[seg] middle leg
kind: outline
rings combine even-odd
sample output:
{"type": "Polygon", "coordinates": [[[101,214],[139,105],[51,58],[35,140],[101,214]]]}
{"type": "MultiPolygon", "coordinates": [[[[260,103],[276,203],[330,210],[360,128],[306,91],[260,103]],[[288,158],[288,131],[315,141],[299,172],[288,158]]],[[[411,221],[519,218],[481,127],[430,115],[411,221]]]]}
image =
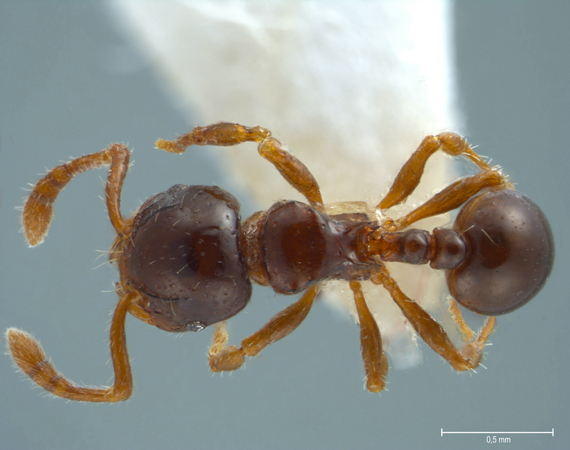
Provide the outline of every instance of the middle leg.
{"type": "Polygon", "coordinates": [[[464,138],[454,133],[447,132],[432,136],[427,136],[421,143],[418,148],[411,156],[402,167],[388,193],[376,207],[380,209],[385,210],[405,201],[410,194],[415,190],[419,183],[424,171],[425,166],[429,158],[439,150],[451,156],[464,156],[469,159],[478,166],[481,171],[487,171],[491,169],[487,163],[476,153],[472,149],[464,138]]]}
{"type": "Polygon", "coordinates": [[[365,302],[360,282],[356,281],[352,281],[349,286],[353,292],[360,323],[360,329],[361,349],[366,375],[367,389],[371,392],[380,392],[385,388],[385,384],[384,380],[388,371],[388,364],[386,356],[382,348],[382,342],[381,337],[377,323],[365,302]]]}

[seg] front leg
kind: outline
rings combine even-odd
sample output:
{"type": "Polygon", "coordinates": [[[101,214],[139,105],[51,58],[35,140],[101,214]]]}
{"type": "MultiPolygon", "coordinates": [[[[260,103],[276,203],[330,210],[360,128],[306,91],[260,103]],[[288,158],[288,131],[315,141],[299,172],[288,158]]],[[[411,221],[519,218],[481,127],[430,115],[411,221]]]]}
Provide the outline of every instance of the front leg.
{"type": "Polygon", "coordinates": [[[228,371],[236,370],[244,364],[246,355],[251,357],[255,356],[265,347],[287,336],[301,324],[308,314],[321,286],[317,285],[308,289],[298,301],[277,314],[257,332],[245,338],[241,343],[240,347],[232,346],[226,346],[228,339],[228,335],[225,329],[225,322],[215,324],[213,342],[208,354],[210,367],[213,372],[228,371]]]}
{"type": "Polygon", "coordinates": [[[323,205],[322,198],[318,184],[308,168],[292,154],[276,139],[272,137],[270,131],[261,127],[246,127],[242,125],[233,123],[220,123],[202,127],[196,127],[189,133],[185,134],[174,140],[167,140],[159,139],[155,144],[157,148],[170,152],[179,154],[184,153],[187,147],[194,145],[231,146],[246,142],[258,142],[258,151],[260,155],[274,165],[286,181],[292,185],[297,191],[304,195],[312,205],[323,205]]]}

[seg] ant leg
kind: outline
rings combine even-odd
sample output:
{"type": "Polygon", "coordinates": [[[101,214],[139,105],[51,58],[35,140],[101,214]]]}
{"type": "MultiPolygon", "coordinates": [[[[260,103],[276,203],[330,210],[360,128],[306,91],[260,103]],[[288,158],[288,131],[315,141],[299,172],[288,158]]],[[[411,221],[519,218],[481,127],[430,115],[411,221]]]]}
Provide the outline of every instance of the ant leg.
{"type": "Polygon", "coordinates": [[[130,292],[123,296],[119,301],[114,314],[111,326],[110,343],[111,354],[115,376],[115,381],[113,387],[103,388],[92,388],[77,386],[58,372],[46,356],[39,342],[26,332],[13,328],[8,329],[6,334],[8,345],[8,349],[14,361],[22,372],[29,376],[34,382],[54,395],[70,400],[93,402],[107,402],[112,403],[125,400],[131,396],[132,390],[132,377],[126,343],[125,330],[125,318],[130,305],[138,297],[138,293],[130,292]]]}
{"type": "Polygon", "coordinates": [[[360,282],[356,281],[350,281],[350,287],[353,292],[360,323],[360,335],[362,355],[366,374],[367,389],[371,392],[380,392],[385,388],[385,384],[384,380],[388,371],[388,364],[386,356],[382,349],[382,342],[377,323],[366,304],[360,282]]]}
{"type": "Polygon", "coordinates": [[[245,354],[242,349],[235,346],[227,346],[229,335],[226,329],[226,321],[214,324],[213,341],[208,353],[209,366],[213,372],[218,372],[226,370],[235,370],[242,366],[245,362],[245,354]]]}
{"type": "Polygon", "coordinates": [[[447,154],[453,156],[465,156],[478,166],[483,171],[491,170],[489,166],[479,155],[474,152],[464,138],[454,133],[440,133],[436,136],[427,136],[400,170],[393,184],[388,193],[377,206],[377,208],[384,210],[403,202],[417,187],[423,174],[426,162],[436,151],[441,150],[447,154]]]}
{"type": "Polygon", "coordinates": [[[33,247],[42,243],[48,231],[53,215],[53,205],[58,195],[75,176],[88,170],[102,167],[111,164],[107,181],[106,190],[107,205],[111,221],[118,233],[122,234],[125,228],[125,222],[120,213],[119,206],[121,189],[128,167],[130,153],[127,147],[121,144],[115,144],[100,152],[83,156],[58,166],[47,173],[33,188],[24,205],[22,215],[23,230],[29,245],[33,247]]]}
{"type": "Polygon", "coordinates": [[[258,142],[258,151],[261,156],[273,164],[285,179],[298,191],[305,196],[312,205],[323,205],[322,198],[318,184],[308,168],[286,149],[282,145],[278,140],[272,137],[270,131],[261,127],[246,127],[239,124],[229,123],[220,123],[202,127],[196,127],[190,133],[184,134],[174,141],[159,139],[155,144],[157,148],[170,152],[179,154],[184,153],[187,147],[194,145],[231,146],[246,142],[258,142]]]}
{"type": "Polygon", "coordinates": [[[453,183],[435,195],[417,208],[401,218],[394,221],[389,224],[389,231],[395,231],[403,229],[420,220],[447,212],[456,209],[484,188],[496,188],[500,189],[508,187],[502,174],[496,170],[489,170],[470,177],[463,178],[453,183]]]}
{"type": "Polygon", "coordinates": [[[215,325],[213,342],[208,354],[210,367],[213,372],[228,371],[236,370],[244,364],[245,356],[254,357],[265,347],[287,336],[299,326],[308,314],[321,286],[317,285],[308,289],[298,301],[277,314],[257,332],[245,338],[239,348],[235,346],[226,346],[228,335],[225,329],[225,322],[215,325]]]}
{"type": "Polygon", "coordinates": [[[277,139],[269,137],[260,143],[258,148],[259,154],[273,164],[287,182],[291,185],[299,192],[304,195],[311,205],[323,205],[322,197],[318,183],[307,167],[287,150],[282,145],[277,139]]]}
{"type": "Polygon", "coordinates": [[[471,342],[474,338],[474,333],[469,327],[464,320],[456,300],[450,297],[448,301],[448,309],[451,316],[458,326],[463,338],[467,342],[471,342]]]}
{"type": "Polygon", "coordinates": [[[260,142],[271,135],[270,131],[261,127],[248,127],[233,123],[222,122],[204,127],[196,127],[190,132],[180,136],[175,140],[168,140],[160,139],[155,142],[155,146],[160,149],[173,153],[183,154],[188,146],[199,145],[226,146],[231,146],[246,142],[260,142]]]}
{"type": "Polygon", "coordinates": [[[381,267],[378,272],[370,278],[374,284],[381,285],[386,289],[402,311],[407,319],[421,338],[437,353],[448,361],[451,366],[457,371],[472,370],[478,366],[483,356],[483,348],[487,339],[492,332],[496,321],[494,317],[489,317],[476,339],[465,346],[460,350],[455,347],[441,325],[437,322],[415,302],[404,294],[385,268],[381,267]]]}

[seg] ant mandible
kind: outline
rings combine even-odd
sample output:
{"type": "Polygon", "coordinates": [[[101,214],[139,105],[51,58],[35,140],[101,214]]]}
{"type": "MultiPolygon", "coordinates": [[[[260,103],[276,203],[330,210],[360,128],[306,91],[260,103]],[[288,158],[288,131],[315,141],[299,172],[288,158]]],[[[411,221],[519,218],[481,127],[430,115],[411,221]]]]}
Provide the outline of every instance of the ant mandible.
{"type": "Polygon", "coordinates": [[[23,229],[30,246],[40,245],[49,229],[55,198],[74,176],[91,169],[110,165],[106,186],[106,202],[110,219],[117,233],[109,257],[119,267],[118,302],[111,324],[110,346],[115,378],[113,387],[94,388],[77,386],[56,371],[38,342],[26,332],[12,328],[7,331],[8,346],[16,365],[36,383],[53,394],[71,400],[94,402],[117,402],[131,397],[132,378],[125,336],[126,312],[147,323],[170,332],[199,331],[214,324],[213,339],[208,356],[211,371],[231,371],[243,366],[246,356],[253,357],[268,345],[288,335],[304,321],[324,281],[331,279],[347,280],[353,293],[360,325],[361,347],[368,391],[383,391],[388,365],[378,326],[364,299],[361,282],[367,280],[386,289],[417,334],[457,371],[473,370],[482,358],[484,344],[493,330],[496,315],[507,313],[525,304],[541,289],[551,271],[554,255],[553,237],[544,214],[528,197],[514,190],[503,174],[483,161],[460,136],[451,132],[426,137],[399,172],[387,195],[374,209],[382,213],[405,200],[417,187],[428,159],[439,149],[451,156],[465,156],[481,169],[476,175],[457,180],[411,212],[396,220],[360,213],[327,214],[318,185],[310,171],[263,128],[223,123],[197,128],[173,141],[157,140],[157,148],[181,154],[191,145],[231,146],[245,142],[257,142],[259,154],[273,164],[281,174],[309,202],[281,201],[240,223],[239,203],[232,195],[218,187],[177,185],[150,198],[127,220],[120,213],[121,190],[129,164],[130,152],[124,144],[115,144],[98,153],[83,156],[54,168],[35,185],[22,210],[23,229]],[[449,307],[467,343],[458,350],[436,320],[403,293],[389,273],[385,262],[430,263],[431,268],[444,270],[452,298],[449,307]],[[251,293],[251,281],[270,286],[280,294],[304,293],[298,301],[277,314],[257,332],[244,339],[239,347],[229,345],[224,322],[247,306],[251,293]],[[437,228],[432,232],[409,228],[414,222],[459,208],[463,205],[451,229],[437,228]],[[480,314],[489,316],[477,337],[466,324],[455,301],[480,314]]]}

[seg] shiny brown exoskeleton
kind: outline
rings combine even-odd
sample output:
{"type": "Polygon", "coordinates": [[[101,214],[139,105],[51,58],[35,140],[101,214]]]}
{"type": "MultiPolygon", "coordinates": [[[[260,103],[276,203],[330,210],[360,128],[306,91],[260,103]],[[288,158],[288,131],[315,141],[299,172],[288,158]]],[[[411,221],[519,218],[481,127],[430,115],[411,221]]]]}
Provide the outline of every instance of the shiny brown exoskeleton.
{"type": "Polygon", "coordinates": [[[167,191],[159,194],[146,201],[141,207],[133,222],[133,231],[129,240],[118,239],[115,252],[124,286],[134,288],[146,297],[141,306],[152,318],[152,324],[166,331],[196,331],[234,316],[245,307],[251,295],[251,283],[245,266],[239,238],[240,227],[239,204],[235,197],[217,187],[175,185],[167,191]]]}
{"type": "Polygon", "coordinates": [[[22,330],[8,329],[8,347],[19,368],[38,384],[55,395],[79,401],[112,402],[124,400],[132,394],[132,379],[126,345],[124,323],[127,312],[151,325],[170,332],[199,331],[214,324],[214,339],[208,355],[212,371],[234,370],[243,365],[246,356],[256,356],[264,347],[289,334],[305,319],[324,281],[332,279],[347,280],[353,293],[361,331],[361,347],[369,391],[382,391],[388,367],[378,326],[367,305],[360,284],[365,280],[384,287],[420,337],[458,371],[475,369],[482,358],[483,346],[494,328],[495,316],[509,312],[527,303],[543,287],[553,264],[554,248],[550,228],[542,212],[528,197],[514,190],[499,170],[489,167],[459,135],[448,133],[427,137],[402,168],[390,190],[375,209],[382,212],[404,201],[419,184],[427,159],[438,150],[470,159],[481,171],[476,175],[458,180],[402,218],[378,220],[376,215],[356,210],[346,203],[342,214],[328,214],[317,183],[308,169],[263,128],[224,123],[198,128],[174,141],[158,140],[157,148],[180,154],[190,145],[234,145],[248,141],[258,142],[258,152],[278,169],[282,176],[308,200],[308,204],[295,201],[282,201],[240,223],[238,200],[218,187],[177,185],[147,200],[133,216],[124,220],[118,206],[131,152],[121,143],[56,167],[37,183],[24,205],[22,220],[27,239],[32,247],[42,242],[48,230],[56,196],[74,176],[89,169],[110,165],[106,188],[107,208],[117,236],[111,250],[111,260],[119,266],[120,278],[118,285],[119,300],[111,326],[111,352],[115,374],[114,387],[94,388],[76,386],[56,371],[35,339],[22,330]],[[468,329],[454,300],[450,304],[451,312],[467,343],[458,350],[436,320],[402,292],[387,270],[386,262],[430,264],[433,269],[445,270],[450,293],[462,306],[489,317],[477,337],[468,329]],[[257,332],[244,339],[239,347],[228,345],[224,322],[247,306],[251,293],[251,281],[270,286],[280,294],[304,293],[298,301],[276,315],[257,332]],[[430,232],[409,227],[417,221],[462,207],[451,229],[438,228],[430,232]]]}

